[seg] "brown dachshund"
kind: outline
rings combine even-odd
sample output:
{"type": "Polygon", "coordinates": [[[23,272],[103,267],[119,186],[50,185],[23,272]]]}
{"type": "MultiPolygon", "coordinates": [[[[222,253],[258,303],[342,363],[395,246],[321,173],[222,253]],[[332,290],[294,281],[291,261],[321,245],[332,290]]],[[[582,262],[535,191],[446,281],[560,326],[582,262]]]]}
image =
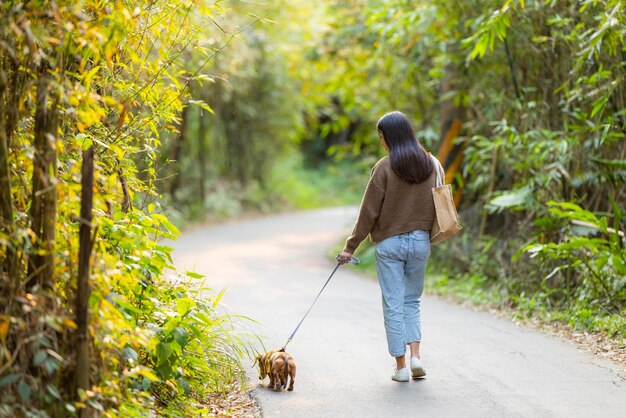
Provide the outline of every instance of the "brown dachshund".
{"type": "Polygon", "coordinates": [[[282,390],[288,386],[288,391],[292,391],[295,380],[296,370],[296,366],[295,361],[291,355],[284,351],[271,350],[264,354],[260,354],[256,357],[255,364],[258,362],[259,366],[259,379],[262,380],[268,375],[270,379],[268,387],[275,390],[282,390]]]}

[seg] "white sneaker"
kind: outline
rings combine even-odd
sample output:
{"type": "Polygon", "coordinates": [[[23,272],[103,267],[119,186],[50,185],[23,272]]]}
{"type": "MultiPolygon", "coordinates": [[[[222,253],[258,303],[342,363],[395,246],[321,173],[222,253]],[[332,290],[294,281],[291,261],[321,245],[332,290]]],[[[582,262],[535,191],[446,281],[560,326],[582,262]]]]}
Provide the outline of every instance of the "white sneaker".
{"type": "Polygon", "coordinates": [[[396,369],[392,375],[391,379],[395,381],[402,382],[408,382],[409,380],[409,373],[408,368],[403,368],[398,370],[397,371],[396,369]]]}
{"type": "Polygon", "coordinates": [[[416,357],[411,357],[410,361],[410,365],[412,373],[412,377],[415,379],[425,377],[426,374],[424,369],[422,363],[421,359],[416,357]]]}

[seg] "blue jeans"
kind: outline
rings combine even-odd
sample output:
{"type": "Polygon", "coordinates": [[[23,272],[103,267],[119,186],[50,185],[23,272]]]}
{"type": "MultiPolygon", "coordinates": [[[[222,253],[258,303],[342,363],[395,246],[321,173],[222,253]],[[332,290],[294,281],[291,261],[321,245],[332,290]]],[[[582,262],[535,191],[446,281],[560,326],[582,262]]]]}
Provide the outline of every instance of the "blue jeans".
{"type": "Polygon", "coordinates": [[[424,287],[425,273],[430,252],[429,231],[416,230],[387,238],[375,245],[376,268],[381,289],[384,320],[389,353],[394,357],[405,355],[407,343],[421,341],[421,330],[420,307],[421,298],[424,287]]]}

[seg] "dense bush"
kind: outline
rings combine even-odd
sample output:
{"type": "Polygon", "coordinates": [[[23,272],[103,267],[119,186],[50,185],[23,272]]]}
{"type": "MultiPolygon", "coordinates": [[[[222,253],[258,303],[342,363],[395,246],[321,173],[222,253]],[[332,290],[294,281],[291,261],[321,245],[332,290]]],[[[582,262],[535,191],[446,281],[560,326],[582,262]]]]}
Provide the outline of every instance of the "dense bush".
{"type": "Polygon", "coordinates": [[[169,249],[162,240],[175,238],[178,231],[161,212],[155,185],[157,151],[163,132],[176,130],[181,112],[190,105],[186,92],[187,85],[229,39],[215,24],[209,31],[219,34],[204,43],[206,17],[216,18],[225,11],[218,5],[195,1],[182,2],[144,1],[111,2],[103,1],[5,1],[0,6],[0,261],[0,416],[108,416],[195,415],[205,411],[207,395],[229,391],[234,383],[242,381],[239,362],[243,355],[245,332],[236,328],[240,322],[219,309],[220,296],[206,291],[195,273],[174,273],[169,249]],[[205,59],[195,68],[186,68],[183,56],[201,54],[205,59]]]}
{"type": "MultiPolygon", "coordinates": [[[[626,307],[622,291],[624,242],[617,237],[626,230],[626,224],[620,212],[626,205],[626,127],[623,53],[626,24],[625,4],[615,0],[571,2],[503,1],[421,2],[417,4],[403,0],[380,2],[334,0],[328,3],[327,23],[308,59],[318,67],[329,66],[323,77],[307,79],[316,92],[328,91],[319,104],[323,112],[334,106],[330,126],[340,130],[357,123],[371,128],[379,116],[391,109],[401,109],[413,119],[419,137],[430,150],[449,157],[444,160],[461,202],[464,235],[439,248],[433,260],[450,274],[446,282],[451,287],[468,283],[494,298],[499,304],[517,307],[531,314],[564,309],[574,326],[626,334],[622,318],[626,307]],[[454,142],[448,137],[450,121],[462,120],[463,126],[454,142]],[[446,151],[452,145],[464,155],[459,167],[446,151]],[[587,318],[590,311],[605,325],[596,328],[587,318]],[[589,223],[584,232],[597,234],[583,239],[580,221],[589,223]],[[566,210],[548,204],[561,201],[566,210]],[[602,231],[604,223],[617,232],[602,231]],[[523,249],[532,250],[535,257],[523,254],[523,249]]],[[[355,132],[351,144],[368,153],[364,144],[378,144],[372,129],[355,132]]]]}

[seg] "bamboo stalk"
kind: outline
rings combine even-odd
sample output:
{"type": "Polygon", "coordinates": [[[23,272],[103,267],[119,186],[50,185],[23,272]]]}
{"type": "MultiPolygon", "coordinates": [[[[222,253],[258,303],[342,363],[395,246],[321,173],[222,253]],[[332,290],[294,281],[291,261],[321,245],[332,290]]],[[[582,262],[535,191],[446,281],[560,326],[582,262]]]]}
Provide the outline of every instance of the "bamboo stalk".
{"type": "Polygon", "coordinates": [[[122,189],[123,196],[122,201],[122,211],[127,214],[132,208],[132,203],[129,190],[127,181],[121,166],[121,162],[118,160],[116,160],[118,165],[117,173],[122,189]]]}
{"type": "Polygon", "coordinates": [[[507,38],[504,38],[503,42],[504,44],[507,61],[515,94],[516,98],[521,101],[521,96],[517,81],[517,80],[512,59],[508,43],[507,38]]]}
{"type": "MultiPolygon", "coordinates": [[[[79,262],[77,282],[76,311],[77,336],[76,347],[76,381],[78,389],[89,390],[89,383],[90,359],[89,354],[89,335],[88,331],[89,323],[88,301],[90,296],[89,275],[90,257],[93,245],[93,240],[91,236],[94,180],[94,150],[92,146],[83,152],[82,178],[81,183],[82,190],[81,203],[81,215],[79,237],[79,262]]],[[[87,416],[87,409],[81,410],[81,416],[87,416]]]]}
{"type": "MultiPolygon", "coordinates": [[[[36,250],[41,249],[42,243],[43,190],[48,186],[44,183],[46,170],[45,159],[45,146],[48,118],[47,102],[48,96],[49,79],[45,69],[39,75],[36,97],[35,123],[34,134],[34,150],[32,184],[32,199],[30,215],[31,230],[34,236],[33,248],[36,250]]],[[[32,255],[29,260],[28,276],[32,278],[27,282],[27,287],[32,287],[36,284],[41,283],[42,268],[40,268],[43,264],[43,259],[41,255],[32,255]]]]}
{"type": "Polygon", "coordinates": [[[59,121],[58,108],[59,96],[55,97],[49,106],[51,78],[45,65],[40,69],[37,90],[34,139],[34,154],[32,184],[31,229],[34,235],[33,247],[38,254],[31,257],[28,270],[28,276],[32,278],[26,283],[27,288],[38,284],[46,288],[52,288],[53,284],[55,256],[54,252],[56,228],[57,196],[57,191],[56,187],[58,166],[56,145],[58,134],[58,125],[59,121]]]}
{"type": "MultiPolygon", "coordinates": [[[[497,162],[499,153],[499,148],[500,147],[496,146],[493,153],[491,162],[490,175],[490,180],[488,188],[487,196],[491,196],[493,192],[495,185],[495,175],[497,166],[497,162]]],[[[484,231],[486,227],[487,212],[483,211],[481,218],[479,233],[479,239],[484,235],[484,231]]]]}
{"type": "Polygon", "coordinates": [[[205,111],[200,108],[199,117],[199,131],[197,136],[198,140],[198,144],[197,163],[199,167],[200,175],[198,184],[200,200],[204,206],[206,195],[205,197],[206,190],[206,176],[207,178],[206,162],[208,159],[208,153],[206,145],[206,138],[205,129],[207,124],[205,111]]]}
{"type": "Polygon", "coordinates": [[[58,133],[58,123],[59,119],[58,110],[58,98],[56,98],[53,103],[49,111],[50,116],[48,120],[47,133],[45,137],[45,153],[44,158],[46,166],[46,171],[45,180],[48,186],[45,190],[43,197],[42,242],[45,252],[43,256],[43,263],[44,267],[41,284],[44,288],[51,289],[53,286],[55,263],[55,243],[57,215],[57,184],[58,164],[56,144],[58,133]]]}
{"type": "MultiPolygon", "coordinates": [[[[14,214],[13,201],[11,189],[11,174],[9,166],[9,155],[8,138],[6,122],[7,109],[6,102],[6,94],[8,89],[7,80],[7,75],[4,64],[5,60],[0,61],[0,204],[3,222],[1,229],[10,237],[14,227],[14,214]]],[[[17,255],[15,249],[9,244],[6,250],[6,266],[12,284],[17,278],[17,255]]]]}
{"type": "Polygon", "coordinates": [[[179,134],[174,141],[172,146],[171,155],[171,159],[175,162],[172,166],[176,171],[169,188],[170,195],[173,201],[177,202],[177,193],[181,183],[182,174],[181,170],[180,162],[184,145],[187,141],[187,131],[186,133],[189,115],[189,107],[185,106],[182,110],[178,127],[179,134]]]}

